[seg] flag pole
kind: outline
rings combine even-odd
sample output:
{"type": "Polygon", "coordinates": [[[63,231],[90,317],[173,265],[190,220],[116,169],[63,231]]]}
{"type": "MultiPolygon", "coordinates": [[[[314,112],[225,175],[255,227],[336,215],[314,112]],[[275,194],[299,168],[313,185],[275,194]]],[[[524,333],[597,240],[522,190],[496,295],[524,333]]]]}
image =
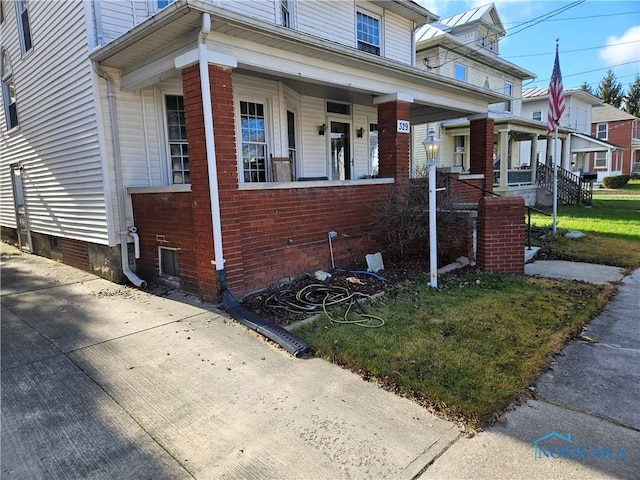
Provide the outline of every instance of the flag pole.
{"type": "Polygon", "coordinates": [[[557,123],[554,129],[553,152],[553,196],[552,219],[552,236],[556,237],[557,216],[558,196],[557,173],[557,151],[558,131],[558,127],[557,123]]]}

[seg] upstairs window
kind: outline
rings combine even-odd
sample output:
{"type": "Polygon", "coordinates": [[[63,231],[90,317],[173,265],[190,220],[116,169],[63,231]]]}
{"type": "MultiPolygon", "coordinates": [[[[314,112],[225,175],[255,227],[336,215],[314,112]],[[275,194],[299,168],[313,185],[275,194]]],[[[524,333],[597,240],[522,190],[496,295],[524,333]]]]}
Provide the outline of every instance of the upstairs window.
{"type": "Polygon", "coordinates": [[[603,140],[607,140],[608,138],[608,124],[604,123],[600,124],[597,124],[596,137],[597,138],[603,140]]]}
{"type": "Polygon", "coordinates": [[[280,24],[287,28],[294,28],[294,0],[280,0],[280,24]]]}
{"type": "Polygon", "coordinates": [[[532,119],[536,121],[542,121],[542,111],[536,111],[532,112],[532,119]]]}
{"type": "Polygon", "coordinates": [[[455,79],[461,81],[466,82],[467,80],[467,67],[461,64],[455,63],[454,68],[454,73],[455,79]]]}
{"type": "Polygon", "coordinates": [[[184,105],[182,96],[168,95],[165,97],[166,109],[168,137],[172,183],[175,184],[183,184],[190,183],[189,160],[185,121],[184,105]]]}
{"type": "MultiPolygon", "coordinates": [[[[506,95],[512,97],[513,95],[512,84],[508,82],[505,82],[504,89],[505,96],[506,95]]],[[[504,110],[507,114],[512,112],[512,101],[510,100],[506,100],[504,106],[504,110]]]]}
{"type": "Polygon", "coordinates": [[[7,130],[10,130],[18,126],[17,105],[15,86],[13,80],[11,64],[9,56],[5,49],[1,53],[1,73],[2,91],[5,117],[7,130]]]}
{"type": "Polygon", "coordinates": [[[148,0],[148,9],[151,14],[152,14],[164,8],[170,4],[175,0],[148,0]]]}
{"type": "Polygon", "coordinates": [[[32,47],[32,43],[29,18],[26,0],[15,0],[18,28],[20,38],[21,50],[23,55],[29,52],[32,47]]]}
{"type": "Polygon", "coordinates": [[[380,19],[357,11],[357,23],[356,27],[357,35],[357,49],[363,51],[377,55],[381,55],[380,23],[380,19]]]}

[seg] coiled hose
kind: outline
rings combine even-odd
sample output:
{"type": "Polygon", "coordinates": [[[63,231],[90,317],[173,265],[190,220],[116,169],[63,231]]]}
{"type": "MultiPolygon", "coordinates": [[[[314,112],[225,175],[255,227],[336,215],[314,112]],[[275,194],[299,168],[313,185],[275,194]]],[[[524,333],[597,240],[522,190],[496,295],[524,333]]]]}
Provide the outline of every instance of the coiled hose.
{"type": "Polygon", "coordinates": [[[270,296],[265,300],[264,305],[278,316],[285,317],[294,316],[298,318],[304,315],[323,312],[333,324],[352,324],[369,328],[376,328],[386,324],[382,318],[366,313],[360,301],[365,299],[373,303],[377,301],[373,296],[358,292],[349,292],[346,288],[338,286],[330,286],[319,284],[311,284],[299,290],[287,289],[281,289],[270,296]],[[329,310],[340,306],[345,309],[341,319],[329,314],[329,310]],[[359,313],[350,312],[355,305],[359,309],[359,313]]]}

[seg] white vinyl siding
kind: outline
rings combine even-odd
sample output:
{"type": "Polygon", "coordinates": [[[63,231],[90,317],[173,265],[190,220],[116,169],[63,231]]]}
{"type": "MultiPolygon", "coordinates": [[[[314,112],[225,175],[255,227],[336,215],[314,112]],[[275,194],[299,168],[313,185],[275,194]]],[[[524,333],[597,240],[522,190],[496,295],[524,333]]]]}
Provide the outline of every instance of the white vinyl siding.
{"type": "MultiPolygon", "coordinates": [[[[2,151],[1,177],[3,205],[12,205],[11,188],[7,189],[9,174],[8,163],[19,162],[24,166],[24,190],[29,218],[29,226],[32,231],[104,244],[108,244],[106,206],[94,102],[91,64],[87,58],[88,51],[83,2],[30,2],[29,11],[32,32],[39,32],[38,47],[23,61],[12,61],[13,74],[20,96],[20,128],[12,132],[2,132],[0,147],[2,151]]],[[[12,58],[19,47],[16,30],[6,30],[6,45],[12,58]]],[[[15,226],[14,212],[9,208],[2,208],[1,225],[15,226]]]]}
{"type": "Polygon", "coordinates": [[[298,29],[302,32],[317,36],[351,47],[355,47],[355,12],[353,3],[346,1],[332,1],[328,2],[314,1],[301,1],[296,4],[297,10],[298,29]]]}
{"type": "Polygon", "coordinates": [[[327,123],[325,111],[325,102],[322,98],[302,96],[301,100],[302,106],[302,130],[301,134],[303,145],[304,155],[300,163],[300,177],[327,177],[327,163],[326,150],[327,135],[323,136],[318,134],[318,129],[320,125],[327,123]]]}
{"type": "Polygon", "coordinates": [[[384,57],[401,62],[405,64],[411,65],[413,60],[412,31],[413,25],[411,21],[386,10],[384,17],[384,57]]]}

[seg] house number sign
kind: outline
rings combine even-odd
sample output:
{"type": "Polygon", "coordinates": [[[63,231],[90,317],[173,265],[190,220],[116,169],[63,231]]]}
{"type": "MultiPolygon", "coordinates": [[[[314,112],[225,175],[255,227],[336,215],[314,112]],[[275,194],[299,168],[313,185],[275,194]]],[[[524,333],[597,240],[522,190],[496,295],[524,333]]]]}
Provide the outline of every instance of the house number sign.
{"type": "Polygon", "coordinates": [[[397,123],[397,132],[400,133],[409,133],[410,131],[410,122],[408,121],[402,120],[398,120],[397,123]]]}

